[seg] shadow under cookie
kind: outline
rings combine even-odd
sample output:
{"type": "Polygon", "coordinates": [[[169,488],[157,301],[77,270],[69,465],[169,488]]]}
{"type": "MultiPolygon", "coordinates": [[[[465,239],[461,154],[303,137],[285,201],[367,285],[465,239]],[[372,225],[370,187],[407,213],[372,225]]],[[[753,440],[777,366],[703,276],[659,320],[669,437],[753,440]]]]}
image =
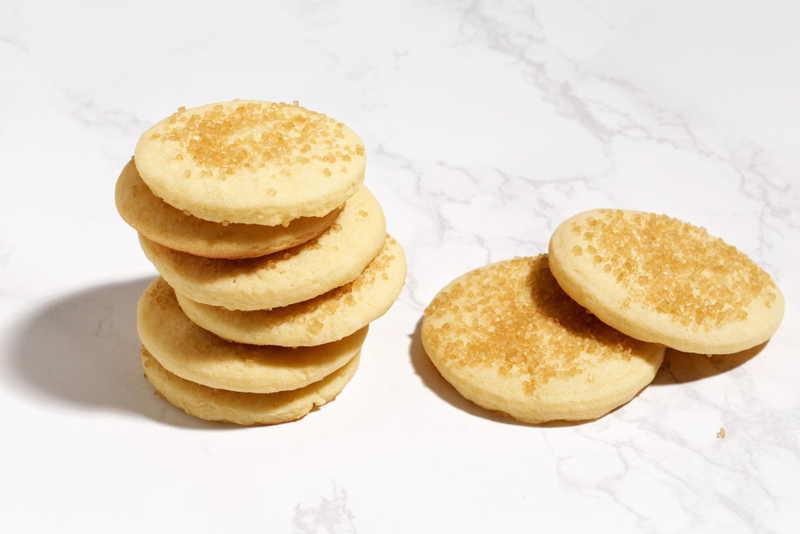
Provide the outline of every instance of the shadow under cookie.
{"type": "Polygon", "coordinates": [[[170,425],[199,429],[227,429],[234,425],[214,425],[165,408],[163,401],[157,397],[143,375],[138,354],[140,343],[136,331],[136,302],[152,279],[148,277],[80,289],[42,304],[19,321],[12,336],[12,358],[9,362],[10,371],[19,379],[14,382],[28,395],[35,395],[38,402],[50,404],[61,409],[94,412],[108,411],[141,416],[170,425]]]}
{"type": "Polygon", "coordinates": [[[693,382],[728,372],[746,363],[761,352],[769,342],[765,342],[755,347],[737,353],[721,355],[708,355],[683,352],[667,348],[662,366],[652,383],[654,385],[669,385],[693,382]]]}

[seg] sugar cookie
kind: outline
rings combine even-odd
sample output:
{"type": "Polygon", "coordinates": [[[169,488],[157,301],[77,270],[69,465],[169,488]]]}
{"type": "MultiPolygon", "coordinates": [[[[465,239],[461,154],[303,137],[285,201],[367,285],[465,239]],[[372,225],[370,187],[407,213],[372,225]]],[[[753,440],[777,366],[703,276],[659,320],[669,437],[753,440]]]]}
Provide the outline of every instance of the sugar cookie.
{"type": "Polygon", "coordinates": [[[245,311],[234,311],[219,307],[200,304],[180,294],[176,295],[181,307],[190,319],[200,326],[228,340],[258,345],[311,346],[332,342],[353,333],[386,313],[396,299],[402,289],[406,273],[406,263],[402,248],[390,235],[386,241],[380,253],[354,281],[307,301],[271,310],[245,311]]]}
{"type": "Polygon", "coordinates": [[[538,423],[554,420],[586,420],[600,417],[631,399],[653,379],[663,360],[664,348],[632,339],[603,324],[568,297],[560,288],[550,273],[546,254],[533,258],[519,258],[489,265],[470,272],[453,281],[436,296],[425,311],[422,326],[422,341],[427,354],[440,372],[464,397],[485,408],[502,412],[523,422],[538,423]]]}
{"type": "Polygon", "coordinates": [[[157,196],[177,208],[209,221],[281,225],[297,218],[322,216],[342,205],[363,183],[366,159],[363,143],[353,131],[331,118],[295,105],[243,100],[237,100],[180,110],[149,129],[140,139],[135,150],[136,165],[143,180],[157,196]]]}
{"type": "Polygon", "coordinates": [[[115,196],[118,212],[127,223],[150,240],[173,249],[204,257],[236,259],[259,257],[299,245],[319,235],[333,223],[340,212],[340,207],[321,217],[304,217],[290,221],[286,226],[274,226],[234,223],[225,225],[201,219],[184,213],[155,196],[141,179],[132,159],[124,168],[117,182],[115,196]]]}
{"type": "Polygon", "coordinates": [[[191,415],[205,420],[230,422],[241,425],[260,425],[277,424],[296,420],[306,415],[314,408],[332,401],[343,389],[355,373],[359,363],[358,353],[346,364],[321,380],[295,390],[270,393],[244,393],[211,388],[185,380],[168,371],[142,346],[141,355],[145,375],[154,388],[170,403],[191,415]]]}
{"type": "Polygon", "coordinates": [[[623,210],[594,210],[579,214],[563,222],[555,231],[550,242],[549,253],[551,271],[565,292],[607,324],[637,339],[659,343],[686,352],[713,354],[735,353],[755,346],[769,339],[780,323],[784,310],[784,297],[769,275],[744,254],[700,228],[663,215],[623,210]]]}
{"type": "Polygon", "coordinates": [[[246,345],[226,341],[194,324],[180,309],[173,290],[163,279],[157,278],[146,290],[140,300],[137,311],[137,328],[141,342],[163,367],[184,379],[213,388],[252,393],[267,393],[297,389],[320,380],[345,364],[359,351],[367,332],[366,327],[344,339],[320,346],[295,348],[246,345]]]}
{"type": "Polygon", "coordinates": [[[210,259],[179,252],[157,244],[141,236],[140,242],[146,255],[160,273],[175,290],[197,302],[239,310],[259,310],[285,306],[310,299],[354,280],[377,255],[386,239],[385,219],[379,203],[366,188],[362,187],[346,204],[336,222],[317,238],[292,249],[260,258],[237,260],[210,259]]]}

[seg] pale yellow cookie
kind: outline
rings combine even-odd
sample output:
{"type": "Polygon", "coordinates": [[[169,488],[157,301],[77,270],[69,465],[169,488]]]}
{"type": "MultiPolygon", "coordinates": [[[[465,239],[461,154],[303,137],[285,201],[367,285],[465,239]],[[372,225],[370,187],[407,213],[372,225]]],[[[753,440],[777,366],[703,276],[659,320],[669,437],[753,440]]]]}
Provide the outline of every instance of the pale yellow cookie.
{"type": "Polygon", "coordinates": [[[663,360],[664,348],[632,339],[605,325],[578,305],[561,290],[549,270],[546,254],[533,258],[519,258],[489,265],[467,273],[449,284],[436,296],[425,311],[421,333],[425,351],[444,378],[466,398],[487,409],[502,412],[522,422],[539,423],[554,420],[586,420],[598,418],[628,401],[652,381],[663,360]]]}
{"type": "Polygon", "coordinates": [[[234,311],[198,303],[177,293],[179,304],[190,319],[200,326],[226,339],[238,342],[261,345],[300,346],[312,346],[335,341],[353,333],[386,313],[396,299],[402,289],[406,273],[406,262],[402,247],[392,236],[388,236],[380,253],[354,281],[307,301],[271,310],[245,311],[234,311]]]}
{"type": "Polygon", "coordinates": [[[173,249],[204,257],[236,259],[259,257],[299,245],[319,235],[333,223],[340,212],[341,207],[322,217],[304,217],[290,221],[287,226],[271,226],[239,223],[223,224],[204,220],[184,213],[155,196],[141,179],[132,159],[124,168],[116,184],[115,197],[118,212],[127,223],[150,240],[173,249]]]}
{"type": "Polygon", "coordinates": [[[758,345],[770,338],[780,324],[784,310],[784,298],[773,280],[746,255],[700,228],[663,215],[624,210],[595,210],[579,214],[563,222],[555,231],[550,242],[550,268],[564,291],[607,324],[637,339],[659,343],[686,352],[713,354],[735,353],[758,345]]]}
{"type": "Polygon", "coordinates": [[[210,259],[175,251],[140,236],[140,242],[146,255],[160,273],[175,290],[193,300],[206,304],[241,310],[258,310],[284,306],[308,300],[354,280],[377,255],[385,240],[385,219],[379,203],[366,188],[362,187],[346,204],[337,221],[318,237],[293,249],[258,258],[238,260],[210,259]]]}
{"type": "Polygon", "coordinates": [[[301,217],[321,217],[342,205],[363,183],[366,159],[363,143],[354,132],[336,120],[295,105],[239,100],[180,110],[149,129],[140,139],[135,150],[136,165],[143,180],[157,196],[177,208],[209,221],[280,225],[301,217]]]}
{"type": "Polygon", "coordinates": [[[140,300],[137,311],[137,330],[142,343],[164,368],[186,380],[214,388],[253,393],[267,393],[297,389],[318,381],[350,361],[360,349],[367,332],[366,327],[341,340],[320,346],[294,348],[247,345],[229,342],[201,328],[187,318],[178,305],[174,292],[163,279],[157,278],[146,290],[140,300]]]}
{"type": "Polygon", "coordinates": [[[277,424],[296,420],[306,415],[314,408],[332,401],[343,389],[355,373],[359,362],[358,353],[346,364],[321,380],[298,389],[265,394],[236,392],[211,388],[185,380],[168,371],[142,346],[141,355],[145,375],[152,385],[167,401],[191,415],[205,420],[229,422],[241,425],[260,425],[277,424]]]}

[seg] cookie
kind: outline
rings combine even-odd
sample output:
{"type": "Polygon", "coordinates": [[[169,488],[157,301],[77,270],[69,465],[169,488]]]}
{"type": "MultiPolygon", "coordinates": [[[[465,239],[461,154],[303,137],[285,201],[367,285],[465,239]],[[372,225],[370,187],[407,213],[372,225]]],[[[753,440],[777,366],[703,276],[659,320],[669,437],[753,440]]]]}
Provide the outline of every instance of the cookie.
{"type": "Polygon", "coordinates": [[[356,372],[359,362],[358,353],[346,364],[321,380],[298,389],[265,394],[236,392],[211,388],[185,380],[168,371],[142,346],[141,355],[145,375],[152,385],[167,401],[191,415],[205,420],[230,422],[241,425],[260,425],[277,424],[296,420],[306,415],[314,408],[332,401],[342,390],[356,372]]]}
{"type": "Polygon", "coordinates": [[[346,364],[359,351],[367,332],[366,327],[339,341],[314,347],[293,348],[249,345],[228,342],[201,328],[187,318],[178,305],[174,292],[163,279],[157,278],[145,291],[139,302],[137,312],[137,328],[141,342],[164,368],[186,380],[213,388],[252,393],[268,393],[297,389],[318,381],[346,364]]]}
{"type": "Polygon", "coordinates": [[[771,277],[746,255],[700,228],[664,215],[622,210],[594,210],[579,214],[565,221],[555,230],[549,245],[550,268],[565,292],[607,324],[637,339],[663,344],[681,351],[710,354],[735,353],[763,343],[772,336],[780,323],[784,312],[784,298],[771,277]]]}
{"type": "Polygon", "coordinates": [[[632,339],[609,327],[583,309],[563,292],[549,271],[547,255],[532,258],[518,258],[489,265],[470,272],[453,281],[438,294],[425,311],[421,331],[424,349],[442,376],[466,398],[487,409],[502,412],[522,422],[539,423],[554,420],[580,421],[598,418],[627,402],[652,381],[663,360],[664,348],[632,339]]]}
{"type": "Polygon", "coordinates": [[[382,247],[386,236],[385,219],[380,205],[368,190],[362,187],[346,204],[337,221],[318,237],[297,247],[263,257],[239,260],[209,259],[173,250],[140,236],[140,242],[145,254],[159,272],[176,291],[197,302],[239,310],[259,310],[285,306],[310,299],[353,281],[376,256],[382,247]]]}
{"type": "Polygon", "coordinates": [[[127,223],[150,240],[173,249],[204,257],[236,259],[258,257],[297,246],[319,235],[333,223],[340,212],[340,207],[321,217],[305,217],[292,220],[285,226],[271,226],[252,224],[231,223],[226,225],[197,218],[171,206],[153,194],[139,175],[132,159],[124,168],[117,182],[115,196],[118,212],[127,223]]]}
{"type": "Polygon", "coordinates": [[[188,317],[197,324],[225,339],[248,344],[294,346],[312,346],[335,341],[353,333],[386,313],[396,299],[402,289],[406,273],[406,263],[402,248],[391,236],[387,236],[386,241],[379,254],[354,281],[307,301],[271,310],[245,311],[234,311],[198,303],[182,295],[177,295],[179,304],[188,317]]]}
{"type": "Polygon", "coordinates": [[[236,100],[187,109],[183,108],[146,131],[137,144],[135,151],[136,166],[142,178],[154,194],[176,208],[206,220],[217,222],[281,225],[301,217],[321,217],[342,205],[363,183],[366,159],[363,143],[354,132],[336,120],[296,105],[245,100],[236,100]]]}

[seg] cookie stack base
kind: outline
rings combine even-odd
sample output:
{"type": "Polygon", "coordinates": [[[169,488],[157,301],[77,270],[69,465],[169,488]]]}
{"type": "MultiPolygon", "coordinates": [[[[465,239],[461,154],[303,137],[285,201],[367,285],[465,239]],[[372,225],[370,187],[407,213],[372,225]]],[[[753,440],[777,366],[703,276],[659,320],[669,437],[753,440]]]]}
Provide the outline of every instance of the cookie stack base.
{"type": "Polygon", "coordinates": [[[347,337],[324,345],[295,348],[248,345],[226,341],[196,325],[180,309],[173,289],[159,277],[145,291],[137,308],[137,328],[142,344],[142,358],[145,374],[152,384],[169,402],[191,414],[204,419],[226,421],[242,425],[273,424],[298,419],[315,407],[332,400],[350,379],[357,369],[360,351],[368,329],[364,328],[347,337]]]}
{"type": "Polygon", "coordinates": [[[141,356],[145,375],[154,388],[170,403],[183,410],[188,414],[205,420],[227,422],[245,426],[278,424],[292,421],[302,418],[315,408],[334,400],[354,375],[358,367],[360,356],[360,352],[341,368],[319,381],[298,389],[264,394],[237,392],[211,388],[185,380],[163,368],[153,356],[142,345],[141,356]]]}

